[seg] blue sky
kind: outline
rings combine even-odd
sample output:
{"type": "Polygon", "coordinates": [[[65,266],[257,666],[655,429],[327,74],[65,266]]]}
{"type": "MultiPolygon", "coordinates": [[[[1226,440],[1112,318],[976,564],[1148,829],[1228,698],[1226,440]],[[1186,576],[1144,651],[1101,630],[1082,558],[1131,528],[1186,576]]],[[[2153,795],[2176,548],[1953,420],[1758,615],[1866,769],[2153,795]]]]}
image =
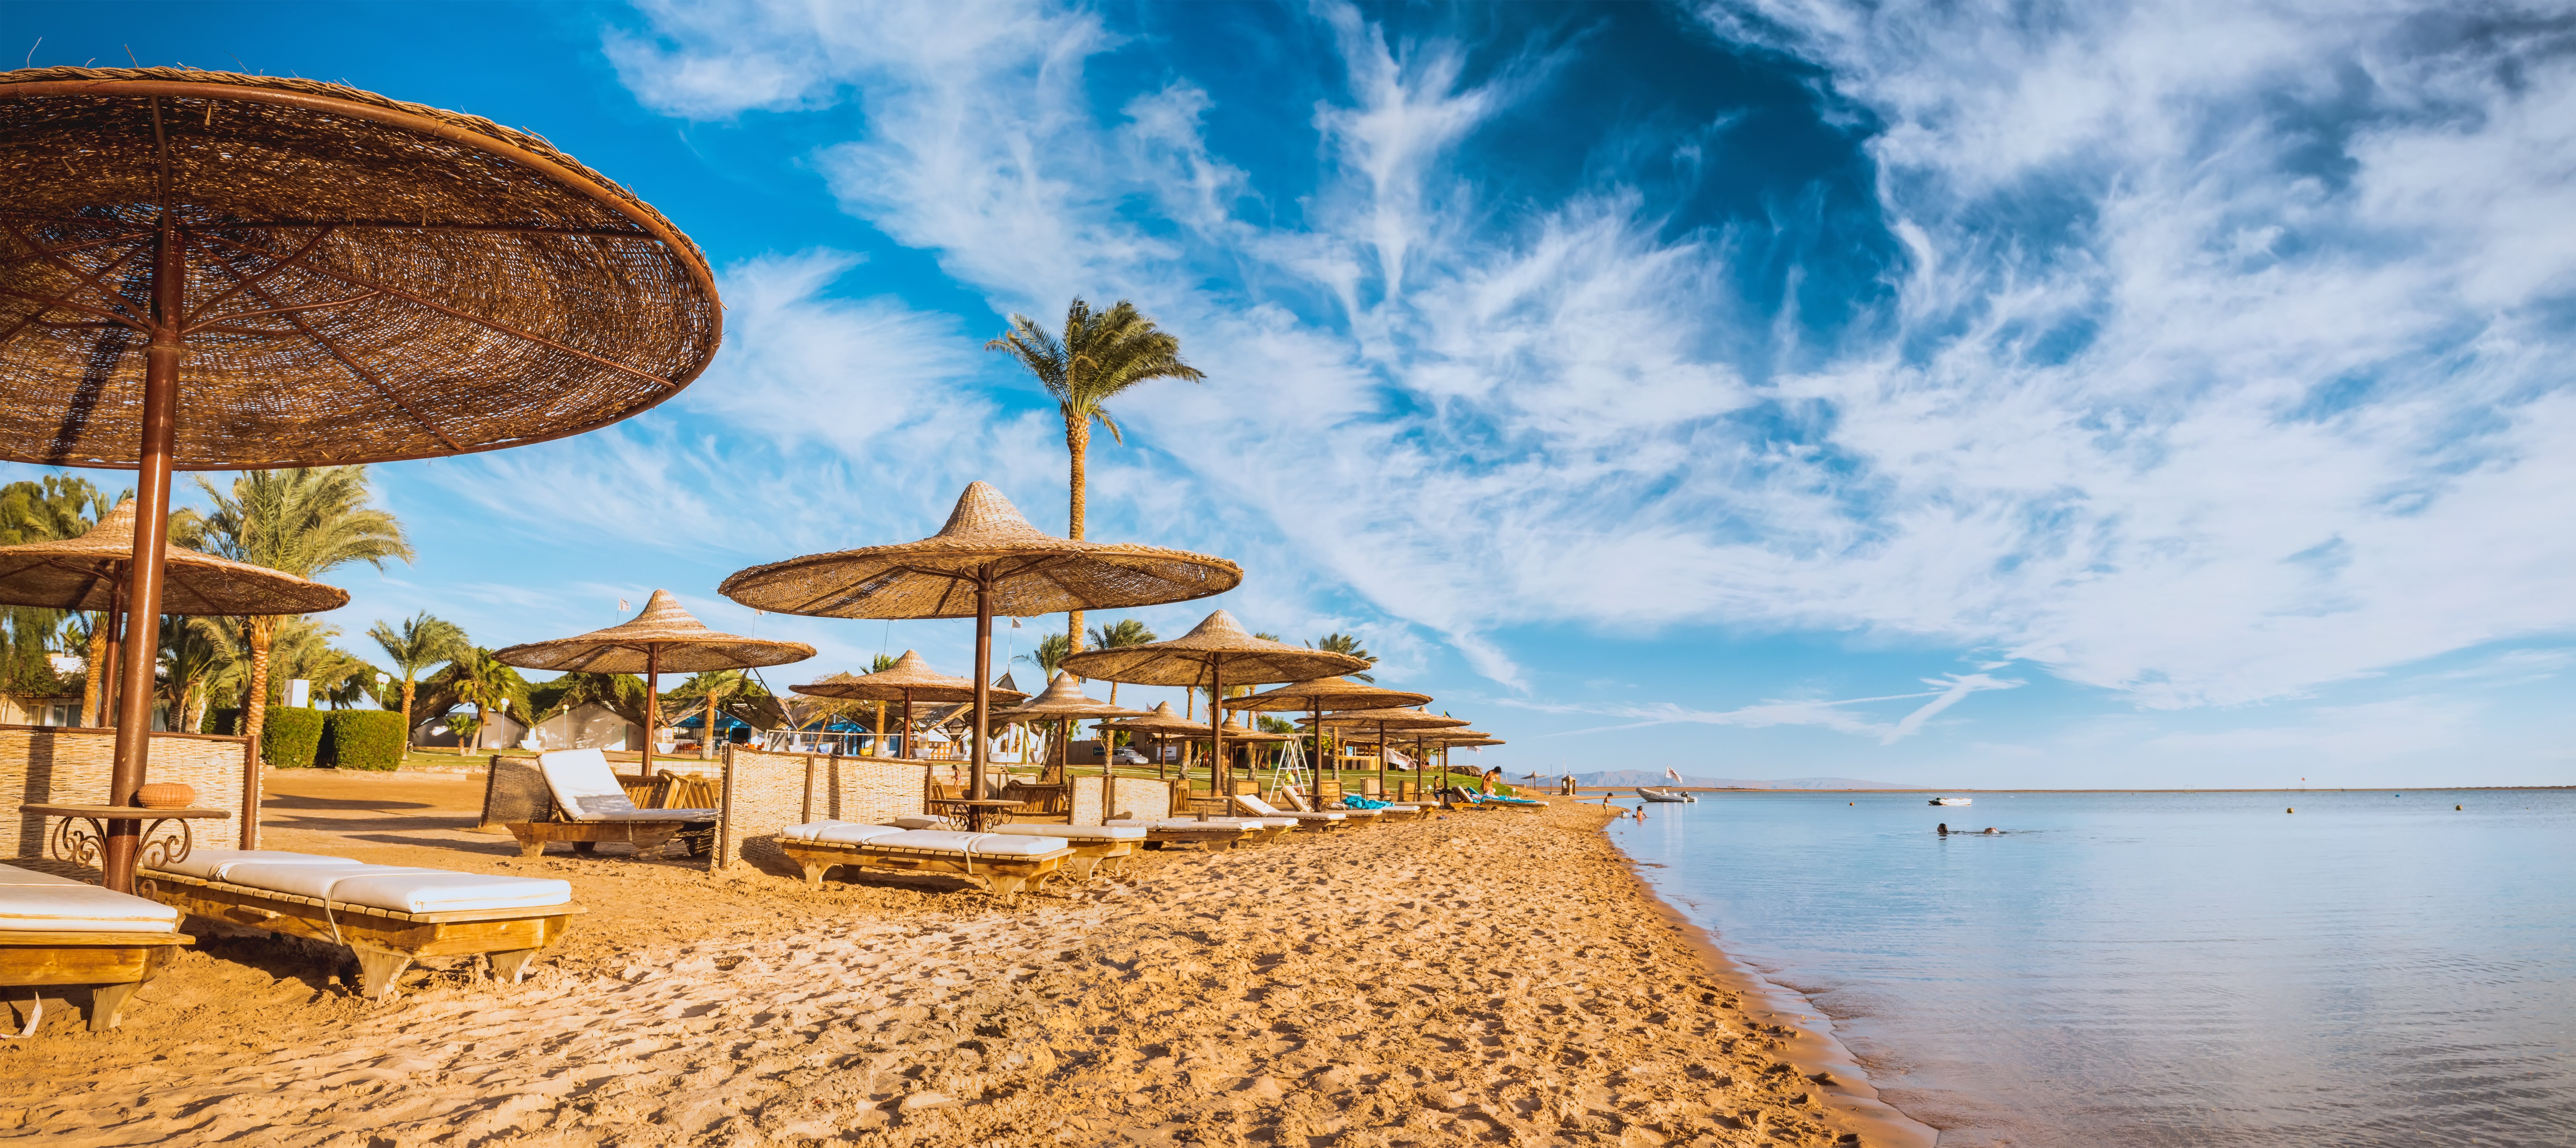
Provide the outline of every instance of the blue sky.
{"type": "MultiPolygon", "coordinates": [[[[1015,311],[1060,318],[1068,298],[1132,299],[1180,336],[1205,385],[1157,384],[1116,407],[1130,440],[1093,447],[1091,536],[1210,550],[1246,566],[1245,586],[1212,603],[1293,639],[1353,630],[1384,658],[1382,675],[1511,740],[1481,763],[2001,786],[2576,784],[2575,403],[2568,355],[2576,306],[2576,70],[2564,20],[2440,5],[2302,3],[1511,5],[1057,5],[949,2],[863,5],[11,5],[0,45],[44,63],[175,63],[327,78],[532,129],[641,193],[708,249],[729,306],[722,356],[682,397],[608,431],[517,451],[377,468],[423,555],[415,566],[347,575],[346,630],[427,608],[495,647],[614,623],[616,601],[668,586],[716,627],[812,641],[822,658],[768,675],[779,686],[913,646],[953,673],[967,664],[967,625],[757,618],[712,593],[729,571],[795,554],[923,536],[972,478],[992,480],[1045,528],[1064,526],[1062,430],[1036,387],[980,345],[1015,311]]],[[[1206,611],[1196,603],[1134,612],[1168,637],[1206,611]]]]}

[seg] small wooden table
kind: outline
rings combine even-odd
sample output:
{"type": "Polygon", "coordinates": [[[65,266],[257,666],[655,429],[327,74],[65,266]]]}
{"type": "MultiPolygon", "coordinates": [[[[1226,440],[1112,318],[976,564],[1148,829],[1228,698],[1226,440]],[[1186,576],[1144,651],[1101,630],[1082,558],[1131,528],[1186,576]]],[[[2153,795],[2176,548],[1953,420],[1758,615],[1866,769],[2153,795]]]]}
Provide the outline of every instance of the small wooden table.
{"type": "Polygon", "coordinates": [[[983,799],[935,799],[927,804],[935,806],[961,808],[966,811],[968,832],[980,832],[984,830],[995,814],[1016,811],[1027,803],[1017,800],[983,799]]]}
{"type": "Polygon", "coordinates": [[[63,819],[47,837],[47,854],[57,859],[86,866],[103,867],[104,846],[108,834],[107,823],[114,821],[145,821],[137,857],[138,864],[157,868],[184,860],[193,849],[193,835],[188,824],[191,820],[224,820],[233,817],[230,810],[198,807],[164,809],[102,805],[45,804],[21,804],[19,811],[63,819]],[[164,825],[176,825],[165,834],[164,825]]]}

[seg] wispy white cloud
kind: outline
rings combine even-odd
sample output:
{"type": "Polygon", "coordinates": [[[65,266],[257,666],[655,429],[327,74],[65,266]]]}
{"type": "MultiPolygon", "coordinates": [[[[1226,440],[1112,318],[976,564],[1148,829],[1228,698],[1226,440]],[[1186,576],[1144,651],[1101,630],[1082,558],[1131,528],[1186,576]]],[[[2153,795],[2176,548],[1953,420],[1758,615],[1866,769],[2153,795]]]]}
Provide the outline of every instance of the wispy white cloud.
{"type": "MultiPolygon", "coordinates": [[[[1876,116],[1880,209],[1909,255],[1885,313],[1838,335],[1819,365],[1782,376],[1725,349],[1793,338],[1728,287],[1736,245],[1724,230],[1675,234],[1617,177],[1501,213],[1457,148],[1528,91],[1538,58],[1471,82],[1455,42],[1395,38],[1344,6],[1316,10],[1348,82],[1315,108],[1321,180],[1293,226],[1239,208],[1269,195],[1209,132],[1206,88],[1168,75],[1097,105],[1086,63],[1119,41],[1095,13],[1049,6],[873,5],[866,21],[808,6],[646,7],[650,31],[610,39],[621,74],[648,104],[700,119],[855,100],[867,130],[815,157],[843,205],[1007,308],[1050,312],[1072,294],[1131,296],[1181,333],[1211,383],[1161,389],[1121,412],[1147,446],[1097,463],[1105,520],[1221,542],[1264,572],[1245,593],[1281,616],[1359,625],[1317,600],[1332,585],[1457,650],[1497,682],[1530,680],[1499,628],[1541,620],[1638,631],[1681,621],[1925,635],[2169,708],[2280,697],[2479,643],[2576,627],[2576,601],[2557,591],[2576,536],[2533,527],[2576,510],[2576,408],[2555,368],[2576,246],[2555,228],[2576,116],[2576,69],[2501,30],[2445,22],[2437,10],[2399,5],[2138,3],[2030,11],[1952,5],[1778,3],[1713,7],[1711,27],[1815,60],[1837,98],[1876,116]]],[[[920,350],[908,370],[941,381],[965,369],[919,339],[953,338],[936,320],[830,301],[826,260],[770,267],[784,294],[756,354],[788,365],[858,325],[920,350]]],[[[1724,712],[1840,728],[1837,703],[1781,703],[1724,712]]],[[[1948,684],[1911,719],[1853,731],[1902,738],[1961,696],[1948,684]]],[[[1007,452],[958,442],[959,458],[1013,465],[1007,452]]]]}

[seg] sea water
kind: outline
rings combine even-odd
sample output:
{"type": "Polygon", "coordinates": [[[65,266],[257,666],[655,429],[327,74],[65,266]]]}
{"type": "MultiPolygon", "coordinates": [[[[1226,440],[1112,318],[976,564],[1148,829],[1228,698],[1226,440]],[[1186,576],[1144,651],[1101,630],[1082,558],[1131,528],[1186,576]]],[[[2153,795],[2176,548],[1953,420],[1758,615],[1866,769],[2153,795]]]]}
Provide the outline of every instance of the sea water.
{"type": "Polygon", "coordinates": [[[2576,790],[2379,791],[2232,793],[1975,793],[1973,807],[1932,807],[1924,794],[1720,793],[1690,805],[1658,804],[1610,831],[1664,897],[1714,936],[1729,957],[1807,999],[1889,1102],[1957,1146],[2576,1145],[2576,790]]]}

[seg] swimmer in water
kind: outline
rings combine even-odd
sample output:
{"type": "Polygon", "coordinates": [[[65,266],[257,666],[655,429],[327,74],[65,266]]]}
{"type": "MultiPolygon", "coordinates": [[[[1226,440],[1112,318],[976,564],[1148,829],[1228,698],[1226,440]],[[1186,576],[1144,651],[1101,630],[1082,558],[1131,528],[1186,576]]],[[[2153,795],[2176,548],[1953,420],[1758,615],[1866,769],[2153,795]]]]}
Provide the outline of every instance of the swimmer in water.
{"type": "Polygon", "coordinates": [[[1949,835],[1950,831],[1945,823],[1939,823],[1936,828],[1936,834],[1945,836],[1949,835]]]}

